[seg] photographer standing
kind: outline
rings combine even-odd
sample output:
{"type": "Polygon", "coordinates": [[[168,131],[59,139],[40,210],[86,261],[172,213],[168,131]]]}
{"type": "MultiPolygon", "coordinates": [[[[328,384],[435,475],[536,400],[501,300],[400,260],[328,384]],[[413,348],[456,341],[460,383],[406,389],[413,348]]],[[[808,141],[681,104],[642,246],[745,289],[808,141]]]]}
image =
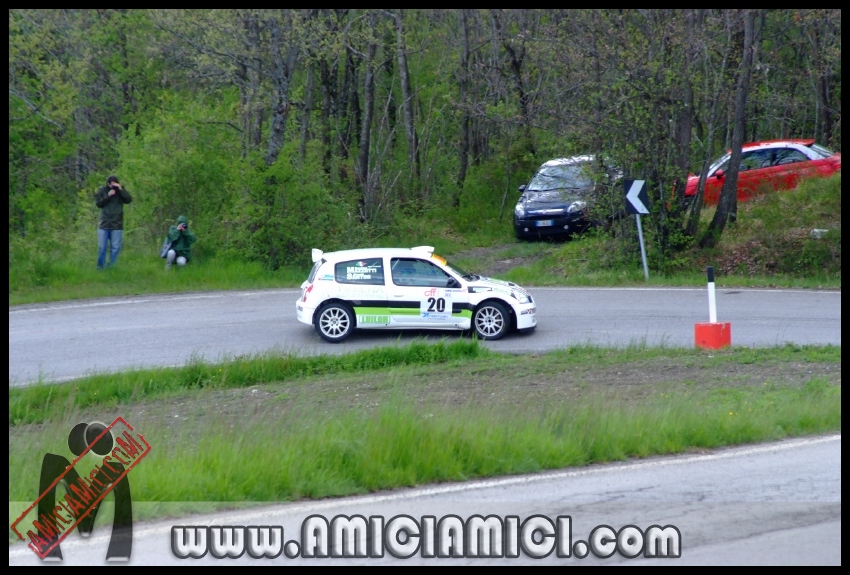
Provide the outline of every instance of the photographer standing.
{"type": "Polygon", "coordinates": [[[196,237],[188,228],[188,218],[181,215],[178,219],[178,225],[170,227],[168,234],[168,241],[171,242],[170,248],[167,253],[165,269],[169,270],[176,259],[177,266],[183,266],[190,260],[191,254],[191,245],[196,242],[196,237]]]}
{"type": "Polygon", "coordinates": [[[116,176],[110,175],[107,179],[106,185],[100,188],[95,194],[95,202],[100,211],[99,227],[97,231],[98,247],[97,269],[103,269],[106,262],[107,243],[110,248],[110,259],[109,266],[115,265],[122,246],[123,232],[123,205],[132,202],[132,197],[123,187],[116,176]]]}

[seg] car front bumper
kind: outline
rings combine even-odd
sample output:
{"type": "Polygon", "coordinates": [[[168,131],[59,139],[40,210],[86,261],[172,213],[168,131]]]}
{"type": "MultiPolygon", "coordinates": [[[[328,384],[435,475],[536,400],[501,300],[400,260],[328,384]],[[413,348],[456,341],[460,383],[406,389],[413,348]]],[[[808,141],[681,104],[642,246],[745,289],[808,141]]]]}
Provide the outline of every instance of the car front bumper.
{"type": "Polygon", "coordinates": [[[589,221],[582,215],[568,215],[548,218],[543,217],[518,219],[514,219],[514,228],[517,235],[533,236],[546,235],[568,234],[585,230],[589,225],[589,221]],[[550,223],[552,225],[539,225],[550,223]]]}
{"type": "Polygon", "coordinates": [[[536,312],[536,304],[532,303],[524,304],[513,305],[516,321],[516,328],[519,330],[523,330],[536,327],[537,323],[536,312]]]}

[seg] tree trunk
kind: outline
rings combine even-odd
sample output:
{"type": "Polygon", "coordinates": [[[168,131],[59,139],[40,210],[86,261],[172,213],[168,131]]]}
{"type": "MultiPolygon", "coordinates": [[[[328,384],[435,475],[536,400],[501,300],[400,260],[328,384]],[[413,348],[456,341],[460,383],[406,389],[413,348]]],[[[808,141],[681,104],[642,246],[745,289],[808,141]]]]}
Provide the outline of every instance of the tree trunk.
{"type": "Polygon", "coordinates": [[[347,57],[345,69],[344,84],[342,92],[342,103],[340,107],[347,116],[348,120],[348,128],[342,132],[340,139],[340,154],[342,159],[348,159],[351,149],[351,143],[354,134],[360,133],[362,129],[362,114],[357,87],[358,61],[353,51],[349,49],[347,53],[347,57]]]}
{"type": "Polygon", "coordinates": [[[829,74],[825,68],[824,61],[821,53],[822,49],[821,34],[819,29],[819,25],[816,21],[812,26],[813,28],[811,35],[812,53],[814,60],[815,89],[818,107],[818,130],[821,134],[819,140],[826,145],[831,145],[832,135],[832,115],[830,107],[829,94],[829,74]]]}
{"type": "MultiPolygon", "coordinates": [[[[726,83],[725,79],[731,50],[731,35],[727,35],[727,41],[720,66],[716,74],[717,79],[711,99],[711,107],[708,117],[705,139],[707,141],[697,186],[697,194],[691,198],[690,215],[684,230],[686,236],[693,237],[697,234],[703,201],[707,172],[714,154],[715,133],[717,128],[719,105],[722,99],[721,94],[726,93],[726,83]]],[[[706,70],[713,66],[709,60],[705,65],[706,70]]]]}
{"type": "Polygon", "coordinates": [[[420,161],[418,145],[418,138],[415,126],[414,109],[414,98],[410,78],[406,53],[406,45],[404,36],[403,17],[403,11],[399,9],[394,12],[397,41],[396,45],[397,51],[397,57],[402,95],[402,105],[408,148],[408,162],[412,169],[413,177],[412,186],[415,190],[418,185],[420,177],[420,161]]]}
{"type": "Polygon", "coordinates": [[[526,53],[525,46],[521,45],[517,50],[505,37],[500,17],[499,10],[492,10],[493,21],[501,43],[509,58],[509,65],[517,95],[520,111],[520,119],[523,137],[523,145],[528,147],[528,153],[536,154],[531,136],[530,99],[523,76],[523,67],[526,53]]]}
{"type": "Polygon", "coordinates": [[[309,137],[309,127],[310,117],[312,110],[313,82],[313,67],[311,64],[308,69],[305,90],[301,122],[301,139],[299,152],[300,162],[303,165],[306,155],[307,144],[309,137]]]}
{"type": "MultiPolygon", "coordinates": [[[[372,116],[374,111],[375,59],[377,52],[377,41],[374,37],[369,41],[365,69],[363,118],[360,136],[360,147],[358,161],[358,176],[362,190],[362,194],[360,202],[360,217],[363,222],[368,221],[373,215],[371,211],[373,202],[374,188],[370,179],[369,166],[372,116]]],[[[377,32],[377,16],[376,12],[371,12],[369,20],[371,30],[374,36],[377,32]]]]}
{"type": "Polygon", "coordinates": [[[326,174],[330,175],[331,171],[332,154],[331,141],[331,105],[335,91],[334,76],[331,76],[330,67],[327,61],[323,59],[320,63],[320,79],[322,91],[321,126],[322,162],[323,168],[326,174]]]}
{"type": "Polygon", "coordinates": [[[273,89],[272,102],[272,110],[268,149],[266,157],[266,165],[270,166],[275,162],[285,141],[285,129],[290,105],[289,98],[289,84],[298,56],[298,45],[291,41],[286,48],[286,52],[284,56],[283,34],[279,21],[272,17],[267,23],[270,34],[270,45],[272,65],[271,76],[273,89]]]}
{"type": "MultiPolygon", "coordinates": [[[[689,172],[691,151],[691,143],[693,128],[694,106],[694,91],[690,79],[686,77],[681,80],[682,96],[674,112],[676,117],[675,121],[676,127],[674,148],[677,152],[675,163],[677,174],[674,180],[674,202],[670,215],[673,220],[678,222],[684,210],[685,202],[685,192],[689,172]]],[[[686,14],[686,29],[688,38],[694,37],[696,27],[701,11],[697,10],[688,10],[686,14]]],[[[699,49],[691,42],[687,47],[688,51],[685,64],[687,70],[694,70],[698,59],[699,49]]]]}
{"type": "Polygon", "coordinates": [[[743,13],[743,25],[744,29],[743,52],[738,71],[738,80],[736,88],[732,134],[731,156],[715,214],[706,232],[700,240],[699,245],[703,248],[716,246],[730,217],[736,217],[735,213],[737,208],[737,183],[746,128],[746,106],[750,80],[753,64],[753,53],[755,49],[755,10],[745,9],[743,13]]]}
{"type": "Polygon", "coordinates": [[[470,33],[468,9],[461,9],[463,41],[461,56],[459,79],[459,99],[461,110],[459,159],[459,171],[456,183],[456,188],[453,198],[453,207],[457,208],[460,204],[460,196],[462,191],[469,162],[470,136],[470,106],[468,90],[470,47],[469,37],[470,33]]]}
{"type": "Polygon", "coordinates": [[[261,133],[262,111],[256,104],[256,100],[260,84],[260,73],[262,62],[259,56],[259,46],[260,40],[259,23],[256,13],[246,12],[242,17],[243,38],[242,42],[245,56],[235,62],[235,70],[236,82],[240,90],[240,102],[242,113],[241,121],[243,133],[243,140],[242,151],[243,157],[250,151],[259,147],[261,143],[261,133]]]}

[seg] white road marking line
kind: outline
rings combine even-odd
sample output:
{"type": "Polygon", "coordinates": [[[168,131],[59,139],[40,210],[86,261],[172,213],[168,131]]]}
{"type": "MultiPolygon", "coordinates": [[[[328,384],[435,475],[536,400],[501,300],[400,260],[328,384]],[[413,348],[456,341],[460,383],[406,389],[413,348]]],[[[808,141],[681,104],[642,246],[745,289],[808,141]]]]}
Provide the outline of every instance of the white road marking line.
{"type": "Polygon", "coordinates": [[[199,295],[183,296],[173,296],[153,297],[146,299],[141,299],[73,304],[62,304],[46,307],[23,309],[10,309],[9,314],[28,313],[47,311],[100,307],[107,306],[140,304],[166,301],[170,302],[175,301],[183,301],[203,299],[214,299],[228,297],[243,297],[259,295],[267,295],[271,292],[277,292],[282,295],[295,294],[300,294],[300,289],[286,289],[284,290],[252,291],[250,292],[231,292],[199,295]]]}

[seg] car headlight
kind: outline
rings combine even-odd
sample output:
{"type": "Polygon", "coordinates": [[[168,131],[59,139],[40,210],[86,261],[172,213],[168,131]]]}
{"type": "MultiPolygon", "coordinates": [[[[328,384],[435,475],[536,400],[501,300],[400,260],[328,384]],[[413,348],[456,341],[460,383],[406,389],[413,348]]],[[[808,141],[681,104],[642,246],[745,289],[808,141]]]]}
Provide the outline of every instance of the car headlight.
{"type": "Polygon", "coordinates": [[[579,212],[585,209],[587,204],[583,201],[575,201],[568,207],[567,212],[570,213],[574,213],[579,212]]]}
{"type": "Polygon", "coordinates": [[[515,208],[515,214],[518,218],[522,218],[525,216],[526,212],[524,207],[522,203],[518,203],[515,208]]]}
{"type": "Polygon", "coordinates": [[[519,303],[524,304],[529,302],[529,299],[527,295],[523,293],[511,290],[511,296],[519,302],[519,303]]]}

